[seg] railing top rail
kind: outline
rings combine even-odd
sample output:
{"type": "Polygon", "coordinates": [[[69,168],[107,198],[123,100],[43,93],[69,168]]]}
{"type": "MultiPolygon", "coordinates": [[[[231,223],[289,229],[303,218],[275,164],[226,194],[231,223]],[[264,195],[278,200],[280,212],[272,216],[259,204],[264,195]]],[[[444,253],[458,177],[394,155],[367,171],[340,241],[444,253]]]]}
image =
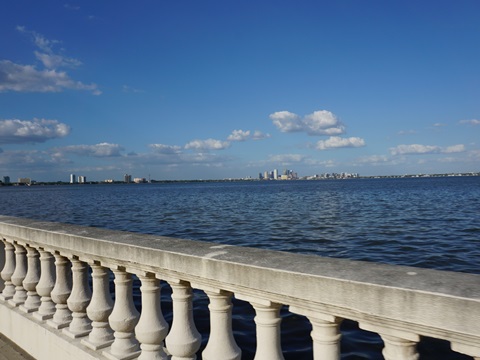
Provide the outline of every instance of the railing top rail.
{"type": "Polygon", "coordinates": [[[253,248],[223,245],[215,243],[178,239],[159,236],[40,221],[4,216],[0,216],[0,236],[8,240],[54,250],[65,256],[77,256],[84,261],[96,261],[125,267],[133,272],[152,272],[161,277],[177,279],[279,303],[327,313],[360,321],[379,318],[411,330],[414,325],[416,333],[443,338],[461,338],[463,334],[480,338],[480,275],[435,270],[297,254],[253,248]]]}

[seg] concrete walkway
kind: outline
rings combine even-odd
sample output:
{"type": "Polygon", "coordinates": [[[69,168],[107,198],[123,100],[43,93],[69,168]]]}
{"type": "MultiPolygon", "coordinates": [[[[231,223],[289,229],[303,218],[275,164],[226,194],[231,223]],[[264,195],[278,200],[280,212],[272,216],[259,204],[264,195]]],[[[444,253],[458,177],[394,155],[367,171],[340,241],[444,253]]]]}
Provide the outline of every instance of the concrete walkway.
{"type": "Polygon", "coordinates": [[[35,360],[33,357],[26,353],[2,334],[0,334],[0,360],[35,360]]]}

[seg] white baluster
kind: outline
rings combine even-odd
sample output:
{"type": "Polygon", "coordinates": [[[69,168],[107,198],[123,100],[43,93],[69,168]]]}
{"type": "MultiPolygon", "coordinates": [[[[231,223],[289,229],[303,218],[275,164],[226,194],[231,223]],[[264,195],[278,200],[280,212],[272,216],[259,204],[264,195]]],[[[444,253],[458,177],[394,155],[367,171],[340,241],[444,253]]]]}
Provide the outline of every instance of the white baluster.
{"type": "Polygon", "coordinates": [[[241,360],[241,350],[237,345],[233,336],[232,327],[232,293],[221,290],[205,290],[210,300],[209,308],[210,314],[210,335],[208,343],[205,349],[202,353],[202,358],[205,360],[214,360],[220,358],[226,360],[241,360]]]}
{"type": "Polygon", "coordinates": [[[140,354],[138,341],[134,338],[134,330],[139,318],[139,312],[134,308],[132,293],[132,276],[123,269],[119,268],[113,271],[115,275],[115,301],[113,310],[109,318],[110,327],[114,330],[114,341],[108,351],[104,351],[103,355],[109,359],[116,360],[124,360],[137,358],[140,354]]]}
{"type": "Polygon", "coordinates": [[[382,352],[385,360],[419,360],[419,355],[417,352],[416,346],[420,339],[419,335],[378,325],[363,322],[359,324],[360,328],[369,331],[375,332],[379,334],[384,342],[385,347],[382,352]]]}
{"type": "Polygon", "coordinates": [[[173,317],[173,321],[171,330],[166,339],[167,350],[172,356],[171,360],[196,360],[196,353],[200,347],[201,343],[201,336],[195,326],[193,318],[192,289],[189,282],[179,281],[177,282],[170,282],[172,289],[173,317]]]}
{"type": "Polygon", "coordinates": [[[15,292],[15,286],[11,283],[11,278],[15,270],[15,261],[14,246],[10,243],[2,239],[5,245],[5,263],[3,268],[1,272],[1,276],[4,281],[4,288],[0,296],[0,300],[5,301],[12,299],[15,292]]]}
{"type": "Polygon", "coordinates": [[[140,341],[142,351],[139,360],[167,360],[168,358],[164,350],[164,340],[168,332],[168,325],[164,318],[161,309],[160,286],[160,282],[153,273],[147,273],[139,276],[142,284],[140,288],[142,296],[142,309],[139,322],[135,329],[136,338],[140,341]]]}
{"type": "Polygon", "coordinates": [[[311,335],[313,342],[313,351],[315,360],[336,360],[340,359],[340,343],[341,335],[339,327],[342,319],[332,315],[326,314],[311,310],[304,309],[294,306],[290,306],[289,310],[294,313],[306,316],[312,324],[312,330],[311,335]]]}
{"type": "Polygon", "coordinates": [[[51,293],[54,287],[55,283],[54,263],[53,261],[54,257],[52,256],[50,252],[41,249],[39,250],[40,256],[40,264],[41,272],[40,279],[36,287],[36,291],[41,297],[41,303],[39,309],[33,315],[36,319],[41,320],[51,319],[55,311],[55,305],[51,298],[51,293]]]}
{"type": "Polygon", "coordinates": [[[86,310],[88,316],[92,322],[92,330],[87,339],[82,339],[82,344],[94,350],[97,350],[111,345],[114,339],[112,330],[108,322],[108,318],[112,311],[113,307],[113,302],[109,290],[109,273],[107,268],[101,266],[97,263],[91,263],[92,273],[92,282],[93,294],[89,305],[86,310]]]}
{"type": "Polygon", "coordinates": [[[388,335],[380,335],[383,341],[385,346],[382,352],[385,360],[419,360],[419,354],[417,353],[416,346],[417,342],[388,335]]]}
{"type": "Polygon", "coordinates": [[[279,304],[268,302],[269,304],[251,302],[251,304],[254,308],[256,312],[254,320],[256,324],[257,338],[257,346],[254,360],[282,360],[284,359],[281,348],[280,333],[280,329],[281,319],[279,315],[281,304],[279,304]]]}
{"type": "Polygon", "coordinates": [[[52,318],[46,323],[53,328],[60,329],[68,326],[72,318],[70,310],[68,309],[67,300],[71,292],[71,272],[69,260],[65,257],[55,253],[56,280],[54,288],[51,293],[51,298],[55,304],[56,310],[52,318]]]}
{"type": "Polygon", "coordinates": [[[9,300],[8,303],[13,306],[18,306],[24,303],[27,297],[27,293],[23,286],[23,280],[25,279],[27,271],[27,264],[26,251],[24,247],[15,242],[14,244],[15,248],[15,259],[16,263],[15,270],[11,277],[11,281],[15,287],[15,293],[12,299],[9,300]]]}
{"type": "Polygon", "coordinates": [[[77,338],[85,336],[91,331],[91,322],[87,316],[86,309],[90,301],[91,295],[91,291],[88,282],[88,268],[87,264],[79,260],[74,256],[71,261],[72,263],[72,280],[73,284],[71,293],[67,301],[68,308],[72,313],[72,320],[69,325],[70,326],[62,331],[71,338],[77,338]]]}
{"type": "Polygon", "coordinates": [[[24,304],[19,307],[21,311],[28,313],[32,312],[37,311],[41,303],[40,297],[37,293],[36,288],[40,278],[40,269],[39,254],[37,250],[29,246],[26,247],[27,253],[27,260],[28,268],[26,276],[22,283],[24,288],[27,292],[27,298],[24,304]]]}

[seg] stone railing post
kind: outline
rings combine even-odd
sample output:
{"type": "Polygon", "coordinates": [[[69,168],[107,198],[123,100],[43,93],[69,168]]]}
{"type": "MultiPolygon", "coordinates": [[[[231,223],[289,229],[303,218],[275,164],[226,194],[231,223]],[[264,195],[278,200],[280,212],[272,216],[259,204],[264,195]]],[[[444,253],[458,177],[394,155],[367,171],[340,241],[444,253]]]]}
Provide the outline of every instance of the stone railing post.
{"type": "Polygon", "coordinates": [[[70,326],[62,331],[71,338],[77,338],[85,336],[91,331],[91,321],[87,316],[86,309],[90,301],[91,295],[91,291],[88,282],[88,267],[86,263],[81,261],[76,257],[72,257],[71,261],[72,263],[72,290],[70,295],[67,300],[68,309],[72,312],[72,320],[69,325],[70,326]]]}
{"type": "Polygon", "coordinates": [[[2,240],[5,246],[5,263],[3,268],[1,272],[1,276],[4,281],[4,287],[0,296],[0,300],[5,301],[12,299],[15,292],[15,286],[11,283],[11,278],[15,270],[15,261],[14,246],[9,242],[2,240]]]}
{"type": "Polygon", "coordinates": [[[51,298],[55,304],[56,310],[52,318],[46,323],[53,328],[60,329],[68,326],[72,318],[70,310],[68,309],[67,300],[71,292],[71,272],[69,259],[59,254],[55,253],[56,281],[53,289],[51,293],[51,298]]]}
{"type": "Polygon", "coordinates": [[[23,286],[23,280],[25,279],[27,271],[27,264],[26,251],[24,247],[19,244],[15,242],[14,244],[15,250],[15,261],[16,263],[15,270],[11,277],[11,281],[15,287],[15,293],[13,296],[13,298],[8,301],[9,304],[16,307],[24,303],[27,298],[27,293],[23,286]]]}
{"type": "Polygon", "coordinates": [[[343,319],[330,315],[311,310],[304,309],[294,306],[290,306],[289,310],[293,313],[299,314],[307,317],[312,326],[311,336],[313,341],[313,351],[315,360],[336,360],[340,359],[340,352],[341,354],[340,343],[341,336],[340,329],[340,324],[343,319]]]}
{"type": "Polygon", "coordinates": [[[36,319],[41,320],[51,319],[55,311],[55,305],[51,298],[51,293],[54,287],[55,283],[55,266],[53,260],[54,258],[51,253],[43,249],[39,249],[40,257],[40,266],[41,270],[40,279],[36,287],[36,291],[41,297],[41,303],[37,311],[33,315],[36,319]]]}
{"type": "Polygon", "coordinates": [[[254,320],[256,324],[256,334],[257,346],[254,360],[284,360],[281,347],[280,330],[281,319],[279,314],[282,305],[268,300],[250,297],[240,294],[236,294],[236,298],[249,302],[255,310],[256,314],[254,320]]]}
{"type": "Polygon", "coordinates": [[[254,320],[256,324],[257,336],[257,345],[256,354],[254,360],[282,360],[284,359],[281,348],[280,331],[281,318],[280,318],[279,314],[282,304],[270,303],[266,305],[259,303],[252,302],[251,304],[254,308],[256,312],[254,320]]]}
{"type": "Polygon", "coordinates": [[[101,266],[96,262],[91,262],[92,274],[92,298],[86,310],[89,319],[92,320],[92,329],[87,339],[82,339],[82,344],[94,350],[102,349],[112,344],[114,339],[113,335],[113,331],[110,327],[108,320],[113,308],[113,302],[109,290],[109,273],[107,268],[101,266]]]}
{"type": "Polygon", "coordinates": [[[114,341],[109,350],[104,351],[103,355],[109,359],[114,360],[126,360],[135,358],[140,355],[139,344],[134,335],[134,330],[139,318],[139,314],[133,304],[132,289],[132,275],[124,270],[124,268],[118,267],[113,270],[115,277],[114,281],[115,285],[115,301],[113,310],[109,318],[110,327],[114,330],[114,341]]]}
{"type": "Polygon", "coordinates": [[[242,354],[240,349],[237,345],[233,336],[232,325],[232,293],[226,291],[214,289],[204,290],[210,300],[209,308],[210,314],[210,336],[206,347],[202,354],[202,358],[205,360],[214,360],[220,358],[226,360],[240,360],[242,354]]]}
{"type": "Polygon", "coordinates": [[[142,351],[139,360],[167,360],[168,358],[164,350],[164,340],[168,332],[168,325],[163,316],[161,308],[160,287],[160,281],[151,273],[146,273],[139,275],[142,284],[140,288],[142,296],[142,309],[140,319],[135,329],[136,338],[140,341],[142,351]]]}
{"type": "Polygon", "coordinates": [[[385,360],[419,360],[419,355],[417,351],[416,346],[420,339],[419,335],[378,325],[360,322],[359,327],[365,330],[375,332],[379,334],[384,342],[384,348],[382,352],[385,360]]]}
{"type": "Polygon", "coordinates": [[[172,327],[166,339],[167,350],[172,356],[171,360],[196,360],[196,353],[199,349],[201,344],[201,335],[197,330],[194,323],[193,316],[192,289],[189,283],[184,281],[169,281],[172,288],[173,318],[172,327]]]}
{"type": "Polygon", "coordinates": [[[27,260],[28,268],[26,276],[23,282],[23,286],[27,293],[27,298],[24,304],[20,305],[20,309],[24,312],[29,313],[37,311],[41,303],[40,297],[36,291],[36,287],[39,281],[40,277],[40,269],[39,254],[37,250],[29,246],[26,247],[27,253],[27,260]]]}

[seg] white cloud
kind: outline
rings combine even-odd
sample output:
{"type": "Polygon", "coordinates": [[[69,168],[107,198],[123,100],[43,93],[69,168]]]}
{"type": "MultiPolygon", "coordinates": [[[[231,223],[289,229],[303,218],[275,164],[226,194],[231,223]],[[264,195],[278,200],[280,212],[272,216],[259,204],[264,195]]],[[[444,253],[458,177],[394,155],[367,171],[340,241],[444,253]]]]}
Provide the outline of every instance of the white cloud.
{"type": "Polygon", "coordinates": [[[8,60],[0,60],[0,92],[12,91],[21,92],[59,92],[66,89],[91,91],[95,95],[100,95],[101,93],[96,84],[84,84],[81,82],[72,80],[65,71],[50,70],[46,69],[42,70],[37,70],[33,65],[22,65],[16,64],[8,60]]]}
{"type": "Polygon", "coordinates": [[[231,134],[227,137],[227,140],[230,141],[235,142],[233,141],[241,142],[246,141],[250,139],[255,140],[260,140],[271,137],[270,136],[270,134],[261,132],[262,131],[255,130],[253,133],[249,130],[243,131],[245,130],[233,130],[231,134]]]}
{"type": "Polygon", "coordinates": [[[158,144],[150,144],[149,146],[155,153],[164,154],[176,154],[180,153],[182,148],[179,146],[170,145],[158,144]]]}
{"type": "Polygon", "coordinates": [[[254,140],[261,140],[266,138],[270,138],[271,136],[270,134],[261,132],[262,131],[255,130],[252,136],[253,141],[254,140]]]}
{"type": "Polygon", "coordinates": [[[14,119],[0,120],[0,144],[29,143],[41,143],[51,139],[63,137],[69,134],[70,130],[69,126],[56,120],[38,119],[34,118],[33,120],[24,120],[14,119]]]}
{"type": "Polygon", "coordinates": [[[462,120],[458,123],[463,124],[476,125],[480,125],[480,120],[476,119],[472,119],[468,120],[462,120]]]}
{"type": "Polygon", "coordinates": [[[24,65],[15,63],[9,60],[0,60],[0,92],[12,91],[21,92],[59,92],[66,89],[91,91],[95,95],[100,95],[101,92],[96,84],[85,84],[79,81],[75,81],[64,71],[58,69],[63,68],[75,68],[82,64],[79,60],[67,57],[54,51],[54,46],[60,42],[56,40],[49,40],[42,35],[35,32],[27,30],[24,26],[17,26],[18,31],[31,37],[34,44],[40,51],[34,51],[35,56],[42,64],[44,68],[39,70],[35,65],[24,65]]]}
{"type": "Polygon", "coordinates": [[[369,156],[361,157],[355,161],[358,164],[366,164],[375,165],[388,163],[390,160],[387,156],[383,155],[373,155],[369,156]]]}
{"type": "Polygon", "coordinates": [[[37,59],[42,62],[45,67],[49,69],[55,69],[61,67],[76,67],[81,65],[82,63],[78,60],[72,58],[68,58],[60,55],[48,53],[43,53],[36,51],[34,53],[37,59]]]}
{"type": "Polygon", "coordinates": [[[228,136],[227,140],[230,141],[245,141],[249,139],[250,137],[250,132],[248,129],[247,131],[241,130],[233,130],[231,135],[228,136]]]}
{"type": "Polygon", "coordinates": [[[201,140],[195,140],[191,141],[185,145],[185,149],[202,150],[222,150],[227,148],[231,145],[228,141],[224,141],[213,139],[209,138],[211,139],[201,140]]]}
{"type": "Polygon", "coordinates": [[[56,154],[52,154],[45,151],[33,150],[30,151],[26,150],[15,150],[11,151],[4,151],[0,159],[0,166],[7,168],[11,171],[13,170],[20,171],[26,174],[33,170],[38,171],[47,171],[53,167],[55,167],[69,162],[61,156],[57,156],[56,154]]]}
{"type": "Polygon", "coordinates": [[[342,138],[337,136],[333,136],[326,140],[321,140],[317,142],[316,147],[319,150],[323,150],[340,148],[361,147],[365,146],[365,142],[364,139],[358,137],[342,138]]]}
{"type": "Polygon", "coordinates": [[[390,149],[390,153],[393,155],[416,154],[422,154],[435,153],[439,152],[440,148],[441,147],[435,146],[415,144],[408,145],[402,144],[390,149]]]}
{"type": "Polygon", "coordinates": [[[456,145],[450,146],[449,146],[442,150],[442,153],[457,153],[466,151],[465,145],[461,144],[456,145]]]}
{"type": "Polygon", "coordinates": [[[288,132],[303,131],[303,125],[301,117],[295,114],[288,111],[280,111],[270,114],[269,116],[275,126],[282,132],[288,132]]]}
{"type": "Polygon", "coordinates": [[[301,162],[305,160],[305,155],[299,154],[280,154],[276,155],[271,155],[269,156],[269,160],[270,162],[274,162],[284,164],[296,163],[301,162]]]}
{"type": "Polygon", "coordinates": [[[303,121],[304,129],[308,134],[313,135],[339,135],[345,133],[345,128],[339,121],[334,114],[329,111],[323,110],[319,110],[321,111],[316,111],[304,117],[303,121]]]}
{"type": "Polygon", "coordinates": [[[65,153],[69,153],[78,155],[82,156],[101,157],[119,157],[124,149],[123,147],[117,144],[105,143],[101,143],[94,145],[73,145],[55,149],[59,154],[65,153]]]}
{"type": "Polygon", "coordinates": [[[416,155],[427,154],[450,153],[456,153],[465,151],[465,145],[461,144],[450,146],[443,148],[439,146],[431,145],[411,144],[409,145],[403,144],[389,149],[392,155],[416,155]]]}
{"type": "Polygon", "coordinates": [[[330,136],[343,134],[345,131],[345,127],[332,112],[325,110],[319,110],[305,116],[303,118],[296,114],[286,111],[281,111],[270,114],[269,116],[275,126],[282,132],[305,132],[310,135],[328,135],[330,136]]]}

